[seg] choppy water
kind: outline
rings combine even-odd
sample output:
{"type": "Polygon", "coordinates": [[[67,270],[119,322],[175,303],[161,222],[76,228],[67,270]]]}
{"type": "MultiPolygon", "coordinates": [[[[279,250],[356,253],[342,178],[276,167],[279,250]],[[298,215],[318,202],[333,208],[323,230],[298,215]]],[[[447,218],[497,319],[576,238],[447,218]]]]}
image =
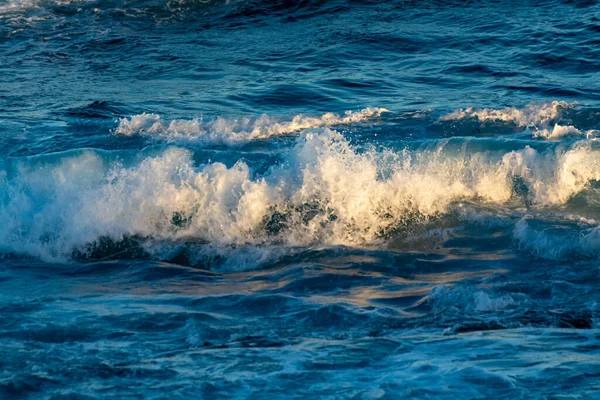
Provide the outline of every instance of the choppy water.
{"type": "Polygon", "coordinates": [[[543,399],[600,398],[600,6],[597,1],[379,1],[0,0],[0,397],[41,399],[138,398],[272,398],[543,399]]]}

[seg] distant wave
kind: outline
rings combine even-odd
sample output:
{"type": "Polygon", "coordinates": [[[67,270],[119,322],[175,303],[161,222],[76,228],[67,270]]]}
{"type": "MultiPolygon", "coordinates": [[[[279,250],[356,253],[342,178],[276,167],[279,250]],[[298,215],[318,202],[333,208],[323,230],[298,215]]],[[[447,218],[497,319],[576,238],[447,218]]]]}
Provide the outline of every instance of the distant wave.
{"type": "Polygon", "coordinates": [[[510,122],[520,127],[525,127],[545,125],[558,118],[563,110],[574,107],[576,103],[568,103],[564,101],[553,101],[545,103],[532,103],[522,108],[509,107],[502,109],[491,109],[485,108],[481,109],[473,108],[461,109],[442,116],[439,120],[455,120],[467,118],[476,118],[481,121],[497,121],[510,122]]]}
{"type": "Polygon", "coordinates": [[[327,113],[317,117],[297,115],[288,121],[279,121],[266,115],[256,118],[228,119],[223,118],[207,121],[201,119],[165,121],[158,114],[141,114],[121,119],[118,126],[114,132],[120,135],[142,135],[173,142],[199,142],[217,144],[242,144],[250,141],[285,135],[311,128],[330,127],[361,122],[378,117],[383,113],[388,112],[386,108],[366,108],[358,112],[347,111],[342,115],[331,113],[327,113]]]}
{"type": "Polygon", "coordinates": [[[533,133],[533,137],[539,139],[554,140],[558,140],[566,138],[585,138],[589,139],[594,138],[600,136],[600,130],[592,130],[582,131],[571,125],[562,126],[564,125],[555,124],[551,129],[549,128],[535,130],[533,133]]]}
{"type": "MultiPolygon", "coordinates": [[[[145,244],[147,251],[162,251],[170,246],[149,246],[158,243],[211,243],[218,246],[313,245],[317,244],[359,246],[382,244],[399,229],[451,212],[455,202],[470,201],[498,206],[521,201],[534,207],[562,205],[600,178],[600,150],[594,141],[580,141],[567,146],[559,144],[541,153],[531,148],[503,153],[497,149],[474,152],[466,142],[453,144],[443,140],[416,150],[359,152],[340,133],[324,128],[300,135],[295,147],[285,154],[285,162],[271,168],[263,177],[254,177],[249,166],[240,160],[231,169],[218,162],[195,167],[190,150],[172,147],[155,156],[147,157],[129,164],[109,160],[104,154],[91,150],[48,156],[16,159],[2,171],[0,191],[0,248],[2,252],[17,252],[52,259],[70,258],[74,251],[87,253],[106,243],[133,239],[145,244]]],[[[597,235],[591,235],[584,246],[597,246],[597,235]]]]}
{"type": "Polygon", "coordinates": [[[512,124],[517,127],[528,129],[534,139],[549,140],[558,140],[566,138],[592,138],[600,136],[600,131],[595,129],[587,130],[581,130],[572,125],[559,124],[565,112],[575,109],[578,103],[568,103],[564,101],[553,101],[544,103],[531,103],[522,108],[509,107],[502,109],[494,109],[482,108],[484,109],[470,108],[457,110],[441,116],[438,121],[450,121],[466,119],[473,119],[483,122],[499,122],[512,124]]]}

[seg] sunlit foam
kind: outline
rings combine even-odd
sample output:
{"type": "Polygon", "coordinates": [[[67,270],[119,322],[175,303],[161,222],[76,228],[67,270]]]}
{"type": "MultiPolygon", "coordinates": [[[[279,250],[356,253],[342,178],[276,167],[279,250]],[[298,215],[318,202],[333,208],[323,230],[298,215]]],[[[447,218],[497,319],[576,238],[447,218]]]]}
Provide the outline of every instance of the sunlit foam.
{"type": "Polygon", "coordinates": [[[342,115],[331,113],[327,113],[317,117],[297,115],[288,121],[280,121],[266,115],[256,118],[226,119],[222,118],[206,121],[198,118],[189,120],[178,119],[169,121],[162,119],[158,114],[141,114],[121,119],[118,126],[114,132],[120,135],[142,135],[171,142],[191,142],[227,144],[233,145],[246,143],[255,140],[267,139],[272,137],[285,135],[311,128],[329,127],[356,123],[379,117],[383,113],[389,111],[384,108],[366,108],[358,112],[347,111],[342,115]]]}
{"type": "Polygon", "coordinates": [[[74,154],[54,155],[50,161],[40,158],[19,159],[3,174],[0,186],[0,217],[4,221],[0,231],[0,247],[3,252],[25,253],[48,259],[69,257],[75,249],[82,249],[104,237],[116,242],[132,236],[142,243],[209,243],[219,246],[268,246],[273,245],[300,246],[317,244],[359,246],[382,244],[396,229],[448,213],[456,202],[468,201],[501,205],[520,197],[533,207],[563,204],[594,181],[600,180],[600,158],[591,141],[584,141],[539,152],[529,147],[505,153],[495,151],[445,150],[449,142],[443,141],[415,150],[394,151],[373,149],[360,151],[338,132],[323,128],[302,133],[295,146],[282,156],[286,160],[257,178],[245,162],[239,161],[229,168],[221,162],[195,166],[190,150],[171,146],[155,156],[147,156],[129,166],[110,161],[101,153],[89,150],[74,154]]]}

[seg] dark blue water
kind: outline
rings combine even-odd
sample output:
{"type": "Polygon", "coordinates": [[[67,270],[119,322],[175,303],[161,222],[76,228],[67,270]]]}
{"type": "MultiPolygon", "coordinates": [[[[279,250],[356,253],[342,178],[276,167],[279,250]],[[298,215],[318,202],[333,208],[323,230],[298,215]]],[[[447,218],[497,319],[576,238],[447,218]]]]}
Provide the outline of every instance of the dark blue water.
{"type": "Polygon", "coordinates": [[[350,398],[355,399],[600,399],[600,4],[596,1],[479,1],[161,0],[0,0],[0,399],[350,398]]]}

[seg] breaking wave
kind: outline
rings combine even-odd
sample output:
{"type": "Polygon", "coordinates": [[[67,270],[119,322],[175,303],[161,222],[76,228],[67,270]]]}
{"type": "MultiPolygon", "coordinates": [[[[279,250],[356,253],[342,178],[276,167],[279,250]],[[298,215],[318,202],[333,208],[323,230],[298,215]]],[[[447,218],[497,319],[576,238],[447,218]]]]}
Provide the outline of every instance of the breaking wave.
{"type": "Polygon", "coordinates": [[[473,108],[460,109],[441,116],[438,121],[453,121],[471,119],[484,123],[504,123],[520,128],[526,128],[525,133],[530,134],[532,138],[543,140],[559,140],[571,138],[594,138],[599,136],[600,132],[596,129],[581,130],[570,124],[568,125],[562,123],[566,113],[575,111],[578,106],[578,103],[570,103],[563,101],[553,101],[544,103],[531,103],[522,108],[508,107],[503,109],[473,108]]]}
{"type": "MultiPolygon", "coordinates": [[[[407,226],[446,215],[457,202],[468,201],[498,207],[522,206],[541,207],[563,205],[572,197],[600,179],[600,149],[595,141],[581,141],[568,145],[558,145],[542,152],[528,147],[517,151],[475,150],[468,141],[457,143],[447,140],[426,143],[417,149],[400,151],[368,149],[360,151],[338,132],[325,128],[304,132],[284,157],[285,162],[272,166],[266,174],[257,177],[246,162],[238,161],[230,168],[221,163],[195,165],[191,150],[171,146],[154,155],[133,157],[133,162],[102,152],[89,150],[45,156],[9,160],[0,182],[0,216],[4,222],[0,232],[1,252],[29,254],[47,259],[68,259],[74,254],[93,253],[107,241],[114,243],[132,240],[149,248],[159,243],[207,243],[218,246],[325,245],[367,246],[384,244],[387,238],[407,226]]],[[[590,233],[585,242],[596,243],[594,234],[590,233]]]]}
{"type": "Polygon", "coordinates": [[[517,126],[522,127],[527,127],[545,125],[557,119],[561,114],[563,110],[575,107],[576,103],[568,103],[564,101],[554,101],[545,103],[532,103],[522,108],[508,107],[503,109],[471,108],[461,109],[442,116],[440,120],[444,121],[468,118],[476,118],[481,121],[500,121],[513,123],[517,126]]]}
{"type": "Polygon", "coordinates": [[[408,398],[452,400],[463,398],[597,398],[600,339],[600,71],[598,1],[498,1],[198,0],[0,0],[0,399],[185,398],[408,398]]]}
{"type": "Polygon", "coordinates": [[[552,129],[538,129],[533,132],[533,136],[534,138],[550,140],[559,140],[567,138],[585,138],[589,139],[597,137],[600,135],[600,131],[596,130],[591,130],[583,131],[578,129],[571,125],[563,126],[556,123],[552,129]]]}
{"type": "Polygon", "coordinates": [[[121,119],[115,133],[121,135],[142,135],[165,140],[171,142],[197,142],[215,144],[227,144],[231,145],[240,144],[255,140],[262,140],[277,136],[285,135],[311,128],[330,127],[361,122],[378,117],[383,113],[388,112],[386,108],[366,108],[357,112],[347,111],[342,115],[331,113],[327,113],[317,117],[297,115],[290,121],[278,121],[266,115],[256,118],[226,119],[221,117],[206,122],[201,119],[164,121],[158,114],[143,114],[121,119]]]}

